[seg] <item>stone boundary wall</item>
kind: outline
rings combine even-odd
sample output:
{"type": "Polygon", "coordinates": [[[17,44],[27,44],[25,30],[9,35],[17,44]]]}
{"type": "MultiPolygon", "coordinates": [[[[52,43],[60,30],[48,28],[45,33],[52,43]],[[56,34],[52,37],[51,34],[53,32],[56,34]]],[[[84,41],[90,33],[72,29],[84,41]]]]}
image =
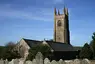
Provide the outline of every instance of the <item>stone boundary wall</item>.
{"type": "Polygon", "coordinates": [[[20,58],[22,59],[12,59],[12,61],[4,60],[1,59],[0,62],[0,64],[95,64],[95,60],[90,60],[86,59],[80,60],[81,59],[68,60],[64,60],[60,59],[59,61],[52,60],[51,62],[48,58],[43,59],[43,55],[39,52],[36,56],[34,60],[33,58],[33,61],[27,60],[29,61],[24,61],[24,59],[20,58]]]}

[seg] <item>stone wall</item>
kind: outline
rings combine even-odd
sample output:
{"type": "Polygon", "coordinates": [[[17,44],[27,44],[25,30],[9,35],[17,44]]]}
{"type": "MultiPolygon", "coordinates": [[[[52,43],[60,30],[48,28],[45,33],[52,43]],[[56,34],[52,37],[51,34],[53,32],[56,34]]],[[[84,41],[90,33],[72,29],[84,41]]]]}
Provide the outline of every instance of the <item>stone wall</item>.
{"type": "Polygon", "coordinates": [[[64,60],[60,59],[59,61],[52,60],[51,62],[48,58],[43,59],[43,55],[39,52],[36,56],[34,60],[33,58],[33,61],[27,60],[29,61],[24,61],[24,59],[13,59],[12,61],[4,60],[1,59],[0,62],[0,64],[95,64],[95,60],[91,60],[85,59],[81,60],[77,59],[71,60],[64,60]]]}

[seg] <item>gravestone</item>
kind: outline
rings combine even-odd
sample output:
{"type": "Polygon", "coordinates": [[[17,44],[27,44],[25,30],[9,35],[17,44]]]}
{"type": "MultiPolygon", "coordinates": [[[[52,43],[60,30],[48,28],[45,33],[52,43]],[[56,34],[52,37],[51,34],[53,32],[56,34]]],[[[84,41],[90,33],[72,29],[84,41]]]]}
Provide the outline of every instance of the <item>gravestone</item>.
{"type": "Polygon", "coordinates": [[[50,64],[50,60],[47,58],[44,59],[44,64],[50,64]]]}
{"type": "Polygon", "coordinates": [[[74,60],[65,60],[65,63],[68,64],[74,64],[73,61],[74,60]]]}
{"type": "Polygon", "coordinates": [[[43,56],[41,52],[38,52],[36,55],[35,59],[37,64],[43,64],[43,56]]]}
{"type": "Polygon", "coordinates": [[[87,59],[83,59],[81,62],[81,64],[90,64],[90,61],[87,59]]]}
{"type": "Polygon", "coordinates": [[[33,59],[32,64],[37,64],[37,63],[35,59],[33,59]]]}
{"type": "Polygon", "coordinates": [[[61,59],[60,59],[58,63],[61,64],[66,64],[66,62],[61,59]]]}
{"type": "Polygon", "coordinates": [[[32,64],[32,61],[26,61],[25,64],[32,64]]]}
{"type": "Polygon", "coordinates": [[[5,61],[4,59],[4,64],[8,64],[9,63],[7,59],[5,61]]]}
{"type": "Polygon", "coordinates": [[[54,60],[50,63],[53,64],[59,64],[54,60]]]}
{"type": "Polygon", "coordinates": [[[10,64],[14,64],[14,59],[13,59],[8,63],[10,64]]]}
{"type": "Polygon", "coordinates": [[[58,63],[61,64],[65,64],[65,63],[61,58],[58,63]]]}
{"type": "Polygon", "coordinates": [[[76,59],[72,62],[74,62],[74,64],[80,64],[80,60],[78,59],[76,59]]]}
{"type": "Polygon", "coordinates": [[[4,64],[4,62],[1,58],[0,63],[0,64],[4,64]]]}
{"type": "Polygon", "coordinates": [[[19,64],[24,64],[24,58],[20,58],[22,59],[19,59],[19,64]]]}
{"type": "Polygon", "coordinates": [[[73,59],[72,61],[71,59],[69,64],[74,64],[73,59]]]}
{"type": "Polygon", "coordinates": [[[19,59],[14,59],[14,64],[19,64],[19,59]]]}

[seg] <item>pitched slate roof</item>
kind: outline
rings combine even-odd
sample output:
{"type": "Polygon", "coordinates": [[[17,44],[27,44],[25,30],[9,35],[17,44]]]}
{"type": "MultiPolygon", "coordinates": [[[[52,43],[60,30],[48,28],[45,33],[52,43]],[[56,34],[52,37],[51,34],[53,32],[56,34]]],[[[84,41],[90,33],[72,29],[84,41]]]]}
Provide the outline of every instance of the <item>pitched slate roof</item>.
{"type": "Polygon", "coordinates": [[[46,41],[54,51],[75,51],[72,45],[64,43],[56,42],[50,41],[46,41]]]}
{"type": "Polygon", "coordinates": [[[30,48],[38,45],[42,43],[42,41],[35,40],[25,39],[24,40],[30,47],[30,48]]]}
{"type": "MultiPolygon", "coordinates": [[[[75,50],[72,45],[71,45],[64,43],[57,42],[51,41],[46,41],[49,46],[55,51],[75,51],[75,50]]],[[[24,40],[30,47],[34,47],[42,43],[43,43],[43,41],[33,40],[28,39],[24,39],[24,40]]]]}
{"type": "Polygon", "coordinates": [[[82,49],[82,47],[80,46],[74,46],[74,49],[77,50],[77,51],[82,49]]]}

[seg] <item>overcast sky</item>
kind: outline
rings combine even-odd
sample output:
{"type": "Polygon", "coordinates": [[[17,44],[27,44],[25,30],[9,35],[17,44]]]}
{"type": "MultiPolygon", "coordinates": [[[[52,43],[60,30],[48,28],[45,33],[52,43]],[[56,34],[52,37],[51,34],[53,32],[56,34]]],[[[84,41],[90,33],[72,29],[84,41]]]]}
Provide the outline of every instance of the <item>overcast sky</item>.
{"type": "Polygon", "coordinates": [[[95,32],[95,1],[93,0],[0,0],[0,45],[5,45],[7,42],[12,41],[16,43],[18,41],[22,38],[24,38],[36,40],[44,40],[44,38],[47,39],[53,39],[53,33],[54,13],[54,9],[55,7],[60,10],[61,13],[63,13],[64,4],[68,9],[69,11],[69,17],[70,33],[70,40],[72,45],[77,46],[83,46],[85,42],[88,42],[88,44],[91,40],[92,33],[95,32]]]}

